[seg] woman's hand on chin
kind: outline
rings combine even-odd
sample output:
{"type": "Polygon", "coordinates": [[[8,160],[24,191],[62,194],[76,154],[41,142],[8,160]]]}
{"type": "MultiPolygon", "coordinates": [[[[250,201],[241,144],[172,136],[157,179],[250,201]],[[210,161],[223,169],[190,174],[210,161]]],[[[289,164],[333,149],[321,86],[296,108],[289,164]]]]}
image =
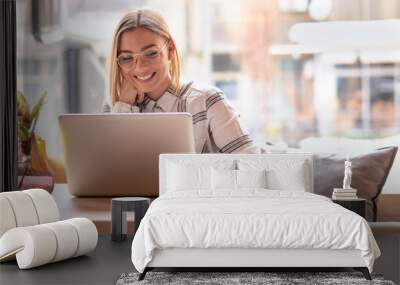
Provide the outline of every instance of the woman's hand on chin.
{"type": "Polygon", "coordinates": [[[137,90],[132,79],[128,76],[124,75],[122,84],[119,96],[119,101],[132,105],[136,105],[143,102],[144,98],[144,93],[137,90]]]}

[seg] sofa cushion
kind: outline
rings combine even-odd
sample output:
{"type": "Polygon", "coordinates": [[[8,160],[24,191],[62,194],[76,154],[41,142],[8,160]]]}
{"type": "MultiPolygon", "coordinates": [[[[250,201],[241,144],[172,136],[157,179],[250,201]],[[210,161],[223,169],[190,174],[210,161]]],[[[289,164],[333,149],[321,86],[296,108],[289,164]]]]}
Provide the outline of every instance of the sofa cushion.
{"type": "MultiPolygon", "coordinates": [[[[339,154],[344,156],[348,155],[355,156],[367,154],[379,148],[391,146],[400,146],[400,134],[395,135],[382,138],[366,139],[356,139],[337,137],[312,137],[304,139],[300,142],[300,150],[315,153],[330,153],[339,154]]],[[[395,159],[388,177],[382,190],[382,193],[387,194],[395,194],[400,192],[400,175],[396,174],[400,172],[400,154],[395,159]]]]}
{"type": "MultiPolygon", "coordinates": [[[[376,200],[381,191],[392,166],[395,157],[397,152],[398,147],[385,147],[377,150],[368,154],[351,157],[352,165],[352,177],[351,186],[358,190],[357,196],[366,199],[371,202],[373,207],[371,215],[376,219],[376,200]]],[[[341,155],[329,154],[316,154],[314,160],[314,193],[330,197],[332,193],[333,188],[342,188],[344,173],[344,162],[347,158],[341,155]]]]}

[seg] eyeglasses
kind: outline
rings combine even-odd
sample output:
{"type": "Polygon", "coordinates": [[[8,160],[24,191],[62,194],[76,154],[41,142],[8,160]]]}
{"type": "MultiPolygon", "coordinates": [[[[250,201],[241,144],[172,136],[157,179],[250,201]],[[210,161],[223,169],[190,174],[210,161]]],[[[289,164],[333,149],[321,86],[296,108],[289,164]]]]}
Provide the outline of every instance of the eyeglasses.
{"type": "Polygon", "coordinates": [[[143,64],[149,64],[153,63],[157,60],[160,55],[162,50],[166,47],[169,42],[168,39],[161,48],[153,47],[150,48],[142,52],[134,54],[135,53],[122,53],[118,56],[116,60],[119,66],[123,69],[127,71],[128,71],[136,67],[138,60],[139,56],[143,64]]]}

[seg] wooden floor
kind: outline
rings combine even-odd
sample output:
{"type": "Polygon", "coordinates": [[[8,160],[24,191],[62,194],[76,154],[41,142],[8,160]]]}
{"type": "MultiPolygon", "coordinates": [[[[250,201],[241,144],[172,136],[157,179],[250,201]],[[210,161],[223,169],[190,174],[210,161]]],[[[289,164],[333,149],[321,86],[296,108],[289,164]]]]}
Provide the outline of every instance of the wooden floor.
{"type": "Polygon", "coordinates": [[[19,270],[16,261],[12,261],[0,264],[0,284],[5,285],[30,284],[34,285],[51,284],[115,284],[122,273],[131,272],[135,270],[130,258],[132,238],[128,239],[123,242],[112,242],[109,235],[104,236],[100,236],[96,249],[86,255],[54,263],[47,264],[36,268],[24,270],[19,270]]]}

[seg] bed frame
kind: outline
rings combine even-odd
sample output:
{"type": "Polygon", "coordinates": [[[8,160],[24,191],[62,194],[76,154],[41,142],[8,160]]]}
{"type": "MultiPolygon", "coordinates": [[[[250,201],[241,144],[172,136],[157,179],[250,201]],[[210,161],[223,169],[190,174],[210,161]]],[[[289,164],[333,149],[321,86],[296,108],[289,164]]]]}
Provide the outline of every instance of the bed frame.
{"type": "Polygon", "coordinates": [[[143,280],[147,272],[157,268],[231,268],[237,271],[246,271],[246,269],[258,269],[285,268],[339,268],[348,267],[362,272],[367,281],[372,279],[359,250],[339,250],[317,249],[239,249],[235,248],[223,249],[214,249],[172,248],[170,249],[156,250],[152,260],[145,269],[139,276],[139,280],[143,280]]]}
{"type": "MultiPolygon", "coordinates": [[[[246,271],[246,269],[253,269],[278,268],[341,268],[346,267],[361,271],[367,280],[371,280],[371,276],[359,250],[304,249],[266,249],[232,248],[210,248],[206,249],[186,248],[171,248],[169,249],[155,250],[153,258],[142,273],[139,276],[139,280],[143,280],[147,272],[156,268],[211,268],[231,268],[237,271],[246,271]]],[[[220,159],[233,161],[242,158],[248,158],[250,155],[257,159],[257,154],[202,154],[201,156],[194,154],[161,154],[159,162],[159,187],[160,195],[166,192],[165,186],[168,178],[166,171],[168,162],[173,161],[190,160],[194,158],[197,160],[205,160],[209,163],[217,162],[220,159]]],[[[293,153],[289,154],[268,154],[271,159],[276,159],[289,158],[293,160],[301,160],[306,162],[305,173],[306,192],[313,192],[313,163],[312,154],[308,153],[293,153]]]]}

